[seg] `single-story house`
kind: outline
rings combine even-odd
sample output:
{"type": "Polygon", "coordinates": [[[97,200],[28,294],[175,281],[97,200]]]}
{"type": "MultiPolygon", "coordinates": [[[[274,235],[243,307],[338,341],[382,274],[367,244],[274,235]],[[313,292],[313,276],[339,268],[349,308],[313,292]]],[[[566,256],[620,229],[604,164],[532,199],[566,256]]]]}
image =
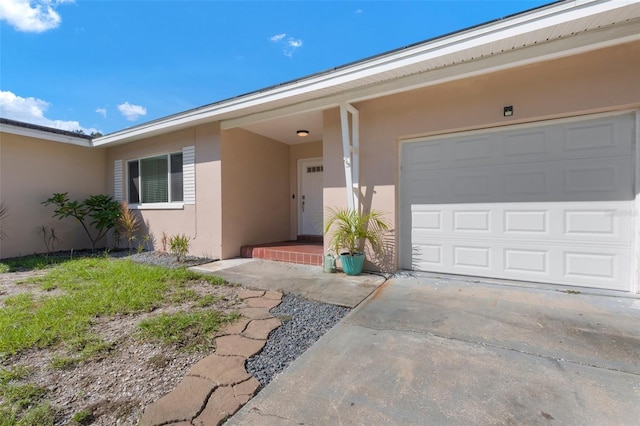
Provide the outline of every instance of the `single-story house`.
{"type": "MultiPolygon", "coordinates": [[[[640,234],[640,1],[588,0],[559,2],[366,59],[311,76],[166,117],[88,141],[79,137],[52,135],[50,142],[34,128],[17,135],[2,123],[0,197],[29,195],[25,185],[49,185],[36,196],[46,198],[56,180],[79,194],[105,191],[138,211],[156,242],[161,233],[190,235],[192,254],[224,259],[238,256],[243,245],[296,239],[300,235],[321,235],[323,213],[329,207],[355,207],[385,211],[395,230],[389,235],[384,267],[583,286],[638,292],[640,234]],[[47,153],[41,163],[30,162],[32,153],[47,153]]],[[[35,251],[25,236],[0,245],[0,258],[35,251]]],[[[22,210],[15,201],[7,202],[23,218],[34,205],[22,210]]]]}

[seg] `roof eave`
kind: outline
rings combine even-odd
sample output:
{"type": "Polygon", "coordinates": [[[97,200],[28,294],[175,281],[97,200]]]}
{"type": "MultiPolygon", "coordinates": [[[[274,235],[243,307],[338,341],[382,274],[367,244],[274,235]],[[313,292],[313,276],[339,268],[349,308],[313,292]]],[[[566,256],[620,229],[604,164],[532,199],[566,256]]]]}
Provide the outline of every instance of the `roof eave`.
{"type": "Polygon", "coordinates": [[[0,123],[0,132],[50,141],[63,143],[85,147],[92,147],[93,145],[91,140],[81,136],[74,136],[66,134],[57,133],[49,131],[4,123],[0,123]]]}
{"type": "MultiPolygon", "coordinates": [[[[561,23],[596,15],[622,7],[618,2],[606,0],[584,0],[557,3],[477,27],[448,35],[429,41],[360,61],[337,69],[220,102],[119,131],[93,140],[95,146],[125,143],[162,133],[208,122],[234,118],[247,114],[248,109],[263,106],[268,110],[270,104],[286,102],[293,104],[300,102],[296,96],[337,86],[346,82],[355,82],[367,80],[366,85],[371,85],[371,79],[387,71],[413,65],[422,61],[455,54],[464,50],[493,43],[497,40],[513,38],[561,23]]],[[[622,5],[636,4],[636,0],[622,5]]]]}

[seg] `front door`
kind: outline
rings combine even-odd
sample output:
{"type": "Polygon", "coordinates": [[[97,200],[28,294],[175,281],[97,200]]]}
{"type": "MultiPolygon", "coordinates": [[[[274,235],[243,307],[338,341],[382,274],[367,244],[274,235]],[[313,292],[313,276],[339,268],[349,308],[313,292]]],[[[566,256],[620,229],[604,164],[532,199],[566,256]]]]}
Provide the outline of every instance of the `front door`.
{"type": "Polygon", "coordinates": [[[299,161],[298,166],[298,180],[299,184],[298,199],[298,235],[322,235],[323,217],[322,213],[323,209],[323,163],[321,158],[305,159],[299,161]]]}

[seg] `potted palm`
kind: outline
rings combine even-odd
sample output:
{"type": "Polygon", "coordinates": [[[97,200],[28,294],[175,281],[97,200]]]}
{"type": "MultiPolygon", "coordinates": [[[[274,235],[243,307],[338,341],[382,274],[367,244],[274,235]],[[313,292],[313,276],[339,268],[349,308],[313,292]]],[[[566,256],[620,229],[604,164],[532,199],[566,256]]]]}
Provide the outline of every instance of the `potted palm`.
{"type": "Polygon", "coordinates": [[[381,253],[384,233],[390,229],[389,223],[383,217],[383,212],[373,211],[362,215],[357,209],[329,209],[326,219],[325,234],[330,236],[329,244],[340,257],[343,270],[347,275],[357,275],[362,272],[365,258],[364,249],[365,244],[369,243],[375,254],[381,253]]]}

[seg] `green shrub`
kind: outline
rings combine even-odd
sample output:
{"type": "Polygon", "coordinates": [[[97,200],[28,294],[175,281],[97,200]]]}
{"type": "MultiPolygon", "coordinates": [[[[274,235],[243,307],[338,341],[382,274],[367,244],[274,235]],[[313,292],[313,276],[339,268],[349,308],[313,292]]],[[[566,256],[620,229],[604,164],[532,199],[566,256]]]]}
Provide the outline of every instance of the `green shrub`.
{"type": "Polygon", "coordinates": [[[120,203],[114,201],[111,196],[100,194],[90,196],[82,202],[75,200],[71,202],[67,193],[54,193],[53,196],[41,203],[47,206],[53,204],[56,208],[52,216],[61,220],[65,218],[72,217],[78,221],[91,241],[92,245],[92,251],[95,251],[97,242],[104,238],[109,231],[116,226],[117,222],[121,215],[120,203]],[[93,226],[97,231],[95,237],[88,227],[93,226]]]}
{"type": "Polygon", "coordinates": [[[169,240],[169,249],[170,253],[176,256],[176,260],[181,263],[185,258],[188,253],[190,244],[190,238],[184,234],[179,234],[177,235],[173,235],[169,240]]]}

